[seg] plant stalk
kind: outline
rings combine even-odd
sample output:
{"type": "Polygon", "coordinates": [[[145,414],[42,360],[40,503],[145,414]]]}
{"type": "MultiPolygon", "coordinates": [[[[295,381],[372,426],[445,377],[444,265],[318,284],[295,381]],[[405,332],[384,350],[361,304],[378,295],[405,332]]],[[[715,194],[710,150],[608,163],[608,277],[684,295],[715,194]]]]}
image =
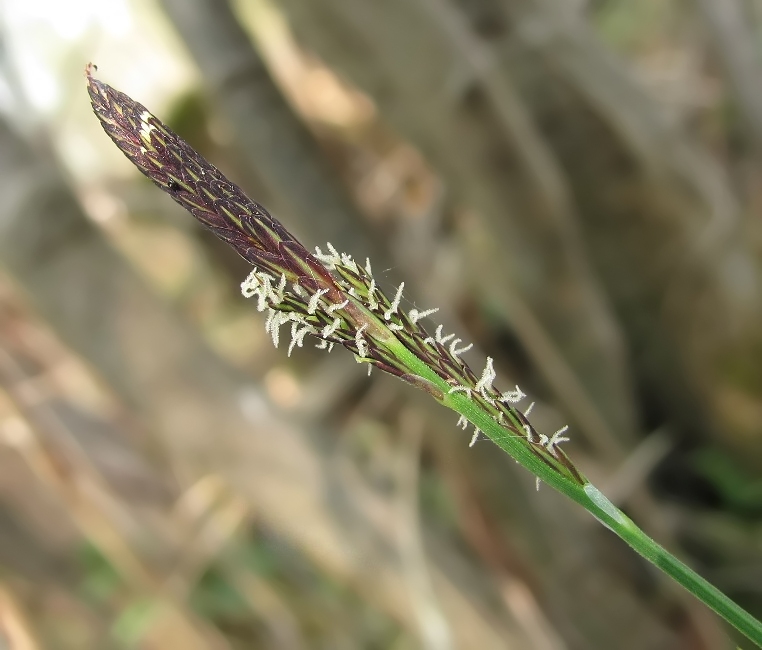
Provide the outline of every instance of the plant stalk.
{"type": "Polygon", "coordinates": [[[496,444],[541,480],[579,504],[644,558],[676,581],[755,644],[762,649],[762,623],[652,539],[587,480],[581,485],[550,468],[535,455],[530,452],[519,436],[507,432],[491,415],[484,412],[477,403],[460,393],[450,393],[450,386],[433,372],[423,362],[401,345],[394,345],[394,350],[411,369],[441,390],[444,395],[441,403],[466,418],[496,444]]]}

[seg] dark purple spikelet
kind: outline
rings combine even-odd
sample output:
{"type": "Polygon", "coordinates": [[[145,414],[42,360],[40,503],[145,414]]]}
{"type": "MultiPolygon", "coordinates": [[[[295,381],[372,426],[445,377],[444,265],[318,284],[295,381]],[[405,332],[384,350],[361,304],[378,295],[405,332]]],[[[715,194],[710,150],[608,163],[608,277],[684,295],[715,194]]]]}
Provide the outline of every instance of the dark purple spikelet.
{"type": "Polygon", "coordinates": [[[143,106],[125,94],[93,77],[95,66],[88,64],[86,71],[88,89],[93,109],[108,136],[138,169],[221,239],[229,244],[245,259],[257,267],[270,272],[277,277],[284,273],[289,282],[297,282],[309,292],[325,289],[338,301],[341,294],[328,270],[294,238],[265,208],[248,198],[244,192],[143,106]]]}

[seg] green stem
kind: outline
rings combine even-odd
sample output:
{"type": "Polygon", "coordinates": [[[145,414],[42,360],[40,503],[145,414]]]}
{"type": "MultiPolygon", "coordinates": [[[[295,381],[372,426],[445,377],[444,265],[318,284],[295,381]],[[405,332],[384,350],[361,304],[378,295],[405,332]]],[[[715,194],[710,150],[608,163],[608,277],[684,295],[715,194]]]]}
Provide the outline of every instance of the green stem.
{"type": "Polygon", "coordinates": [[[476,402],[461,393],[448,393],[451,387],[426,365],[399,342],[387,343],[397,357],[410,368],[411,372],[421,376],[440,390],[444,396],[441,403],[462,415],[523,466],[543,481],[579,504],[633,548],[640,555],[667,574],[757,645],[762,648],[762,623],[756,619],[648,536],[614,505],[589,481],[582,485],[559,473],[547,465],[529,450],[526,440],[507,430],[494,420],[492,415],[483,411],[476,402]]]}
{"type": "Polygon", "coordinates": [[[588,510],[643,557],[666,573],[758,646],[762,648],[762,623],[751,615],[711,584],[653,540],[607,500],[592,484],[587,484],[584,491],[605,506],[599,509],[594,502],[592,506],[582,503],[588,510]]]}

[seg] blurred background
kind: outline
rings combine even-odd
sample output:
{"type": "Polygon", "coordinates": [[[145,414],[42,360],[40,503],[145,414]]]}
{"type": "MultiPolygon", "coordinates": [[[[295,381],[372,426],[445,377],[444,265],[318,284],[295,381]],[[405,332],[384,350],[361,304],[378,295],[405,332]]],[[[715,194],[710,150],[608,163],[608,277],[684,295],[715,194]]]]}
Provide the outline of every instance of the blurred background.
{"type": "Polygon", "coordinates": [[[761,0],[68,0],[0,1],[0,649],[244,649],[716,649],[735,647],[733,633],[575,505],[543,487],[486,439],[471,448],[455,417],[421,392],[357,364],[344,351],[273,350],[260,315],[237,292],[248,266],[130,166],[90,113],[82,69],[89,60],[99,65],[98,77],[142,102],[269,209],[310,249],[327,241],[372,265],[386,289],[406,281],[406,308],[441,307],[436,321],[474,345],[467,358],[478,374],[487,354],[495,358],[501,389],[518,384],[538,402],[532,420],[546,433],[570,423],[572,440],[565,448],[585,474],[653,536],[757,616],[762,615],[762,19],[761,0]]]}

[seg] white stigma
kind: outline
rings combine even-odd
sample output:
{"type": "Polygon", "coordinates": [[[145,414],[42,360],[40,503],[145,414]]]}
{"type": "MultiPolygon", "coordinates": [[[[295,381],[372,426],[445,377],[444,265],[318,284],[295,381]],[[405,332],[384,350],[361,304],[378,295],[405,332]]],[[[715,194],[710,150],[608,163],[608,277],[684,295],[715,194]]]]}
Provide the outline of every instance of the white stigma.
{"type": "MultiPolygon", "coordinates": [[[[375,311],[379,306],[379,304],[375,297],[376,285],[375,280],[371,277],[371,283],[369,287],[367,296],[368,300],[368,306],[371,311],[375,311]]],[[[369,265],[369,259],[368,262],[369,265]]]]}
{"type": "Polygon", "coordinates": [[[267,274],[260,274],[261,285],[258,291],[258,301],[257,308],[261,313],[267,306],[267,301],[272,292],[271,279],[267,274]]]}
{"type": "Polygon", "coordinates": [[[246,298],[250,298],[254,296],[260,286],[260,281],[257,275],[257,271],[253,270],[240,285],[242,295],[246,298]]]}
{"type": "Polygon", "coordinates": [[[471,440],[469,444],[469,447],[473,447],[475,445],[479,438],[481,431],[480,429],[475,427],[473,435],[471,440]]]}
{"type": "Polygon", "coordinates": [[[404,281],[399,286],[397,290],[396,294],[390,305],[389,309],[382,315],[386,321],[390,320],[392,315],[396,313],[399,306],[401,300],[404,287],[404,281]]]}
{"type": "Polygon", "coordinates": [[[268,314],[267,318],[265,322],[265,331],[266,333],[270,332],[270,330],[272,323],[274,317],[277,312],[275,309],[270,308],[269,310],[268,308],[268,314]]]}
{"type": "Polygon", "coordinates": [[[323,253],[320,248],[316,246],[315,251],[315,257],[330,268],[335,268],[336,265],[341,263],[341,256],[329,241],[327,245],[329,253],[325,254],[323,253]]]}
{"type": "Polygon", "coordinates": [[[268,321],[266,324],[266,332],[269,325],[269,330],[272,337],[273,345],[277,348],[279,344],[280,328],[284,323],[291,319],[291,315],[276,311],[268,321]]]}
{"type": "Polygon", "coordinates": [[[310,315],[314,315],[318,307],[321,296],[329,292],[329,289],[319,289],[316,293],[311,296],[307,306],[307,313],[310,315]]]}
{"type": "Polygon", "coordinates": [[[283,301],[285,289],[287,281],[285,274],[282,273],[278,287],[274,291],[274,298],[273,300],[274,304],[279,304],[283,301]]]}
{"type": "Polygon", "coordinates": [[[363,332],[367,327],[367,322],[360,327],[355,336],[355,341],[358,351],[358,356],[362,358],[367,357],[368,349],[368,345],[363,336],[363,332]]]}
{"type": "Polygon", "coordinates": [[[420,320],[429,316],[430,316],[439,311],[439,308],[434,308],[423,311],[420,311],[416,309],[411,309],[408,314],[409,317],[414,324],[420,320]]]}
{"type": "Polygon", "coordinates": [[[568,437],[562,435],[567,432],[569,428],[567,425],[556,431],[544,445],[549,451],[552,451],[552,447],[556,446],[564,442],[570,441],[568,437]]]}
{"type": "Polygon", "coordinates": [[[479,380],[473,389],[482,394],[485,399],[490,399],[488,393],[492,388],[493,382],[497,376],[493,366],[493,360],[491,357],[487,357],[486,361],[486,365],[479,380]]]}
{"type": "Polygon", "coordinates": [[[336,332],[340,326],[341,322],[341,318],[337,318],[330,324],[325,326],[322,331],[321,334],[322,337],[327,338],[336,332]]]}
{"type": "Polygon", "coordinates": [[[329,305],[326,310],[327,313],[330,314],[337,310],[342,309],[350,303],[348,299],[341,303],[334,303],[329,305]]]}
{"type": "Polygon", "coordinates": [[[356,263],[351,256],[345,253],[341,253],[340,258],[342,264],[354,272],[354,273],[359,274],[359,269],[356,263]]]}
{"type": "Polygon", "coordinates": [[[308,324],[304,325],[301,329],[298,329],[298,323],[295,322],[292,326],[292,330],[291,332],[292,338],[288,350],[288,356],[290,357],[295,346],[302,347],[305,335],[308,333],[313,333],[315,330],[313,326],[308,324]]]}
{"type": "Polygon", "coordinates": [[[519,402],[527,396],[516,384],[514,391],[509,391],[504,393],[500,395],[499,401],[506,402],[514,404],[519,402]]]}
{"type": "Polygon", "coordinates": [[[451,339],[455,336],[454,333],[444,336],[443,333],[443,326],[440,324],[436,329],[435,334],[435,338],[438,343],[444,345],[451,339]]]}
{"type": "Polygon", "coordinates": [[[457,359],[461,354],[469,350],[473,347],[473,342],[459,349],[456,349],[456,345],[461,342],[461,339],[455,339],[451,344],[449,350],[453,357],[457,359]]]}

